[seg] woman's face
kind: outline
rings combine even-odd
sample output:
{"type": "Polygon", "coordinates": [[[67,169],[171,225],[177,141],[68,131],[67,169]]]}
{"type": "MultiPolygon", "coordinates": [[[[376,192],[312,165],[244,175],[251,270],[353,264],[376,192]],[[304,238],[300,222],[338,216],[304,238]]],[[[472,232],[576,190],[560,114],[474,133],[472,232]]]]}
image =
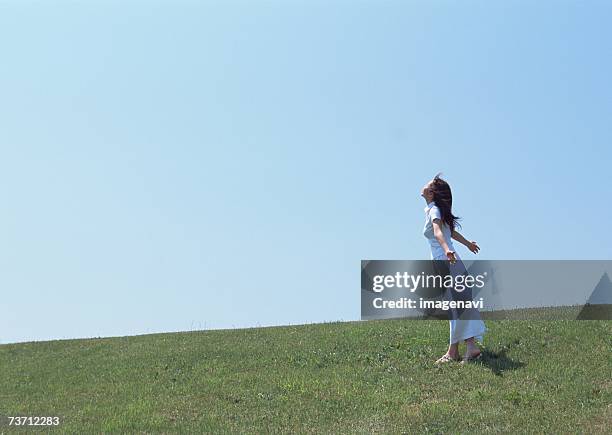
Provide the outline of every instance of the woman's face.
{"type": "Polygon", "coordinates": [[[428,203],[432,201],[433,199],[433,192],[431,188],[432,180],[425,185],[422,190],[421,195],[428,203]]]}

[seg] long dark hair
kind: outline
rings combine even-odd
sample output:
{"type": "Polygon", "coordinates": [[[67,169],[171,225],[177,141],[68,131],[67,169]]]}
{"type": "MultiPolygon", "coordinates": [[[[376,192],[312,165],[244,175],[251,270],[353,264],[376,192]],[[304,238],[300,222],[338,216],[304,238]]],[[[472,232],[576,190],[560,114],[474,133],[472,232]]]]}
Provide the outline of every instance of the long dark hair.
{"type": "Polygon", "coordinates": [[[458,221],[460,218],[452,214],[452,194],[450,186],[446,181],[440,178],[440,173],[434,177],[430,186],[433,193],[433,200],[437,207],[439,208],[443,222],[446,223],[452,232],[456,227],[460,228],[461,226],[458,221]]]}

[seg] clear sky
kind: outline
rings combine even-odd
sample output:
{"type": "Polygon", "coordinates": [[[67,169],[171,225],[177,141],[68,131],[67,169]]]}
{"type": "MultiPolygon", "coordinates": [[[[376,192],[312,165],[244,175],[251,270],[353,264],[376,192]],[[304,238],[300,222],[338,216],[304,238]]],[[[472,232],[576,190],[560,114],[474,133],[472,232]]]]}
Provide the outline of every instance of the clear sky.
{"type": "MultiPolygon", "coordinates": [[[[463,234],[481,244],[481,259],[612,259],[612,173],[612,52],[611,3],[606,1],[222,1],[103,1],[0,1],[0,307],[0,343],[61,338],[127,335],[156,332],[274,325],[360,319],[360,259],[429,259],[420,187],[440,170],[453,186],[455,212],[463,218],[463,234]]],[[[463,258],[476,258],[460,247],[463,258]]]]}

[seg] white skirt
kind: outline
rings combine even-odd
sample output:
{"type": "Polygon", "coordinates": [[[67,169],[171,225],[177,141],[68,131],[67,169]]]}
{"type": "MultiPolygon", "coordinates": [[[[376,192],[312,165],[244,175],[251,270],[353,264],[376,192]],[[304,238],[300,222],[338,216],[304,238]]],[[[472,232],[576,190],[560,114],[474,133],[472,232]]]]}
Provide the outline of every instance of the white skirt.
{"type": "MultiPolygon", "coordinates": [[[[450,327],[450,337],[449,341],[451,345],[473,337],[479,342],[483,342],[483,337],[487,330],[485,325],[481,318],[472,320],[454,319],[449,319],[450,327]]],[[[458,263],[462,263],[457,268],[451,267],[451,274],[455,270],[465,269],[458,254],[454,253],[458,263]]],[[[435,260],[447,260],[446,256],[440,256],[433,259],[435,260]]],[[[480,317],[479,312],[476,316],[480,317]]]]}
{"type": "Polygon", "coordinates": [[[483,336],[486,332],[486,328],[484,323],[481,319],[477,320],[459,320],[461,319],[454,320],[449,320],[450,326],[450,344],[454,344],[473,337],[478,341],[482,343],[483,341],[483,336]]]}

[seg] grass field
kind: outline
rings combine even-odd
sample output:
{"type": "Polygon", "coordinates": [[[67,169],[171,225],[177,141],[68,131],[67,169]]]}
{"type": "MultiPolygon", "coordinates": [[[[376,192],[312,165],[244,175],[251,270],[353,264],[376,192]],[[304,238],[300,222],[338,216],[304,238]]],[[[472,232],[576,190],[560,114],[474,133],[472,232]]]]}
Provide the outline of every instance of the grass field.
{"type": "Polygon", "coordinates": [[[612,321],[488,321],[483,362],[462,366],[455,363],[440,368],[432,364],[445,350],[449,324],[445,321],[379,320],[363,322],[330,323],[295,326],[157,334],[130,337],[23,343],[0,346],[0,415],[61,416],[60,430],[72,432],[113,431],[165,432],[202,431],[227,432],[404,432],[413,433],[482,432],[610,433],[612,422],[612,321]]]}

